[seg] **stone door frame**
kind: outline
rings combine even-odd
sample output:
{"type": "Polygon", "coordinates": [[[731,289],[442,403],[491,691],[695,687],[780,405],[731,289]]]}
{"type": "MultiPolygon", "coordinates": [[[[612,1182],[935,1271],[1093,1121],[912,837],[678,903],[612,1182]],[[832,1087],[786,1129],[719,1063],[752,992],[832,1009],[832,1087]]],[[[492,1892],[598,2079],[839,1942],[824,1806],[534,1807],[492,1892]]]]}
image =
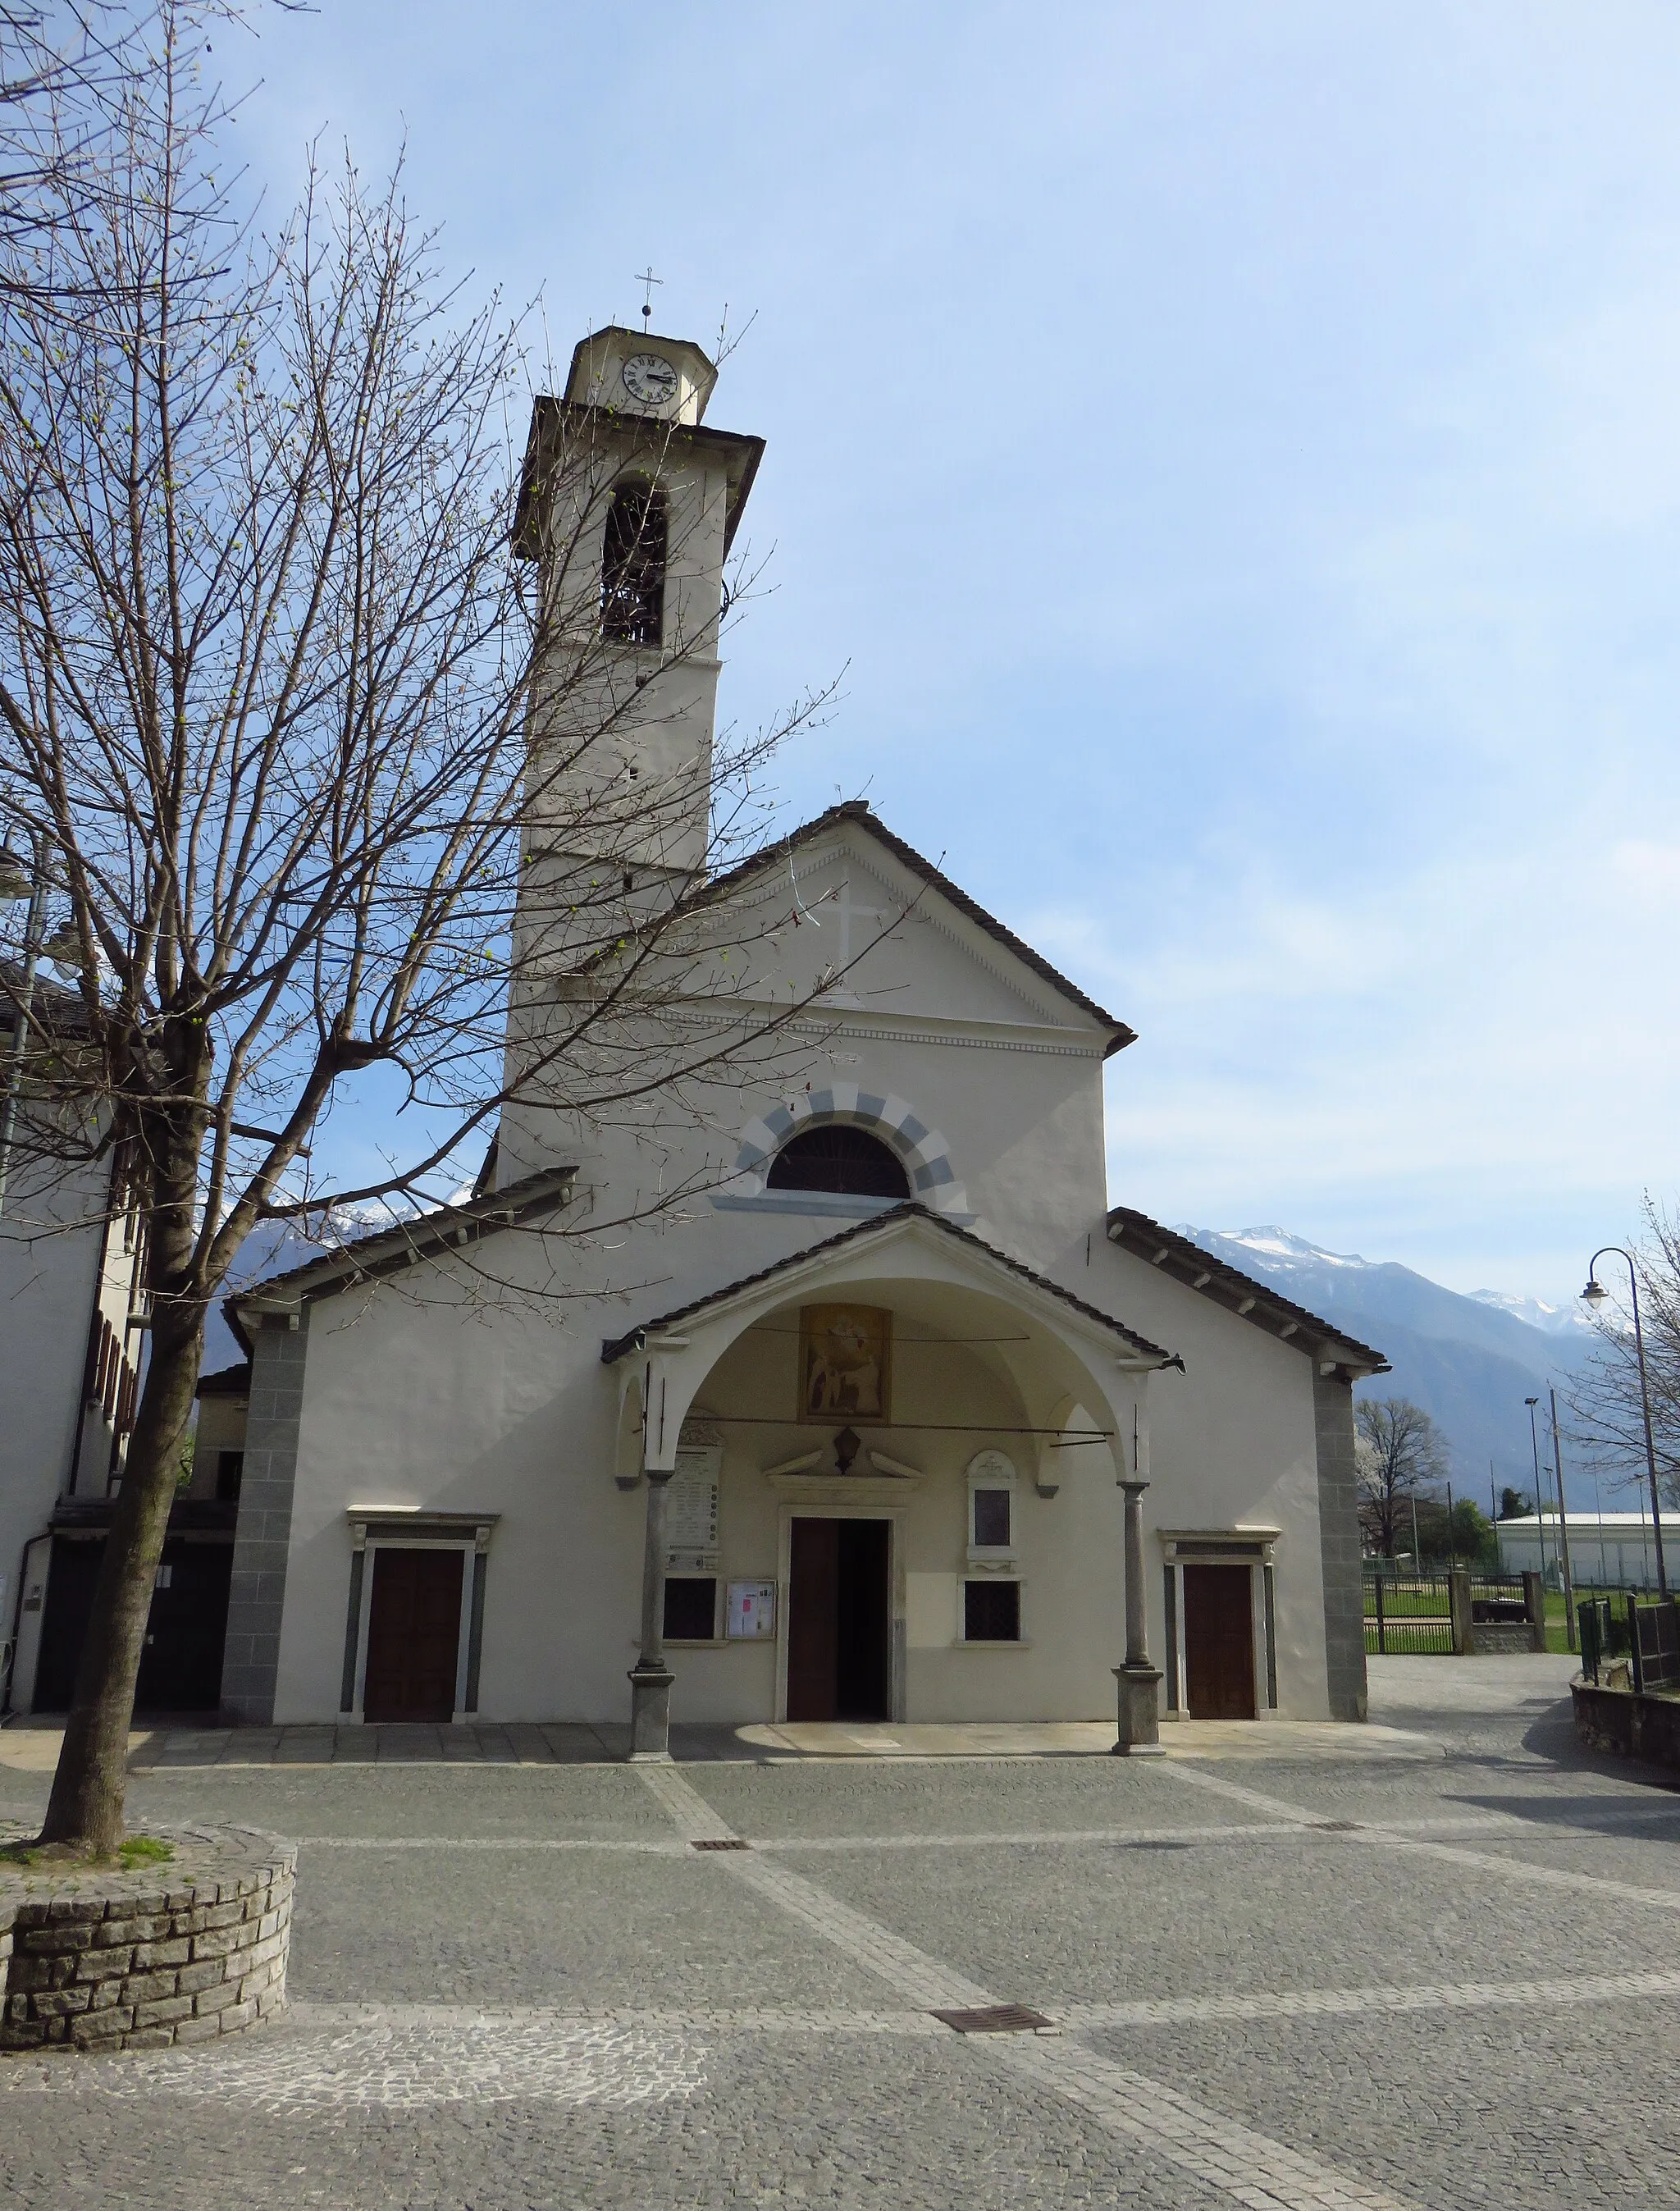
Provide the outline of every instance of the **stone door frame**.
{"type": "Polygon", "coordinates": [[[1177,1722],[1188,1717],[1184,1566],[1197,1564],[1237,1566],[1248,1568],[1256,1722],[1282,1717],[1278,1693],[1275,1622],[1275,1550],[1281,1531],[1272,1528],[1239,1528],[1229,1530],[1163,1530],[1157,1532],[1163,1551],[1167,1633],[1164,1719],[1177,1722]]]}
{"type": "Polygon", "coordinates": [[[873,1520],[888,1523],[888,1720],[876,1724],[905,1723],[907,1617],[903,1533],[901,1524],[905,1505],[900,1495],[879,1496],[879,1485],[867,1485],[875,1493],[863,1499],[855,1493],[861,1483],[845,1490],[832,1483],[813,1484],[809,1493],[783,1498],[779,1507],[777,1533],[777,1617],[773,1723],[787,1723],[789,1637],[790,1626],[792,1523],[796,1518],[873,1520]]]}
{"type": "Polygon", "coordinates": [[[487,1556],[490,1537],[499,1515],[369,1513],[349,1513],[352,1548],[345,1650],[338,1719],[342,1724],[365,1724],[366,1679],[375,1569],[370,1568],[367,1556],[385,1550],[452,1550],[462,1554],[461,1610],[456,1632],[456,1677],[451,1723],[475,1716],[478,1708],[487,1556]]]}

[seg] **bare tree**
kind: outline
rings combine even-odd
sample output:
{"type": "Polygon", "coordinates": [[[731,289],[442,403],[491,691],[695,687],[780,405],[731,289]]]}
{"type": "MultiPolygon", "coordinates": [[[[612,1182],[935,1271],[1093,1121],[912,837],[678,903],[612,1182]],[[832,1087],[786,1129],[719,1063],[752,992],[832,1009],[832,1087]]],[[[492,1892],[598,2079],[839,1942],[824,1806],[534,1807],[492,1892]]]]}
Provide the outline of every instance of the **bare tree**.
{"type": "MultiPolygon", "coordinates": [[[[0,242],[0,833],[45,869],[60,967],[76,975],[74,1011],[28,1033],[29,1111],[19,1129],[39,1174],[111,1155],[143,1234],[149,1353],[43,1840],[99,1852],[118,1839],[134,1685],[210,1305],[245,1237],[263,1220],[315,1223],[332,1201],[429,1207],[459,1187],[511,1105],[589,1126],[636,1117],[783,1052],[790,1003],[744,1002],[739,947],[776,918],[704,889],[756,832],[752,772],[813,701],[766,730],[645,773],[625,767],[624,731],[650,710],[613,649],[652,573],[644,533],[672,526],[660,492],[682,433],[650,420],[603,572],[601,515],[624,475],[624,433],[592,430],[589,409],[551,408],[522,465],[513,441],[527,406],[517,326],[442,283],[433,238],[409,223],[398,178],[370,192],[354,169],[312,176],[296,214],[265,235],[217,166],[225,115],[193,15],[166,0],[142,27],[150,62],[56,109],[92,192],[42,165],[30,221],[0,242]],[[402,1148],[346,1189],[323,1172],[320,1131],[358,1083],[379,1079],[401,1108],[402,1148]]],[[[717,609],[662,658],[716,651],[717,609]]]]}
{"type": "MultiPolygon", "coordinates": [[[[45,281],[45,269],[33,255],[46,205],[88,204],[100,193],[108,175],[101,154],[105,117],[119,86],[141,76],[149,64],[144,21],[116,0],[0,0],[0,234],[24,250],[4,270],[3,282],[39,293],[45,281]]],[[[206,0],[205,13],[227,12],[222,0],[206,0]]],[[[272,0],[281,9],[295,7],[299,0],[272,0]]]]}
{"type": "Polygon", "coordinates": [[[1409,1399],[1397,1398],[1359,1398],[1355,1408],[1361,1518],[1366,1537],[1381,1556],[1392,1557],[1397,1553],[1402,1512],[1446,1478],[1448,1463],[1445,1440],[1431,1416],[1409,1399]]]}
{"type": "MultiPolygon", "coordinates": [[[[1644,1485],[1647,1478],[1643,1414],[1636,1342],[1627,1300],[1625,1276],[1618,1263],[1602,1276],[1610,1296],[1594,1317],[1596,1343],[1586,1365],[1562,1395],[1570,1409],[1575,1445],[1613,1483],[1644,1485]]],[[[1645,1234],[1631,1245],[1638,1277],[1639,1307],[1659,1492],[1665,1505],[1680,1506],[1680,1223],[1647,1196],[1643,1204],[1645,1234]]]]}

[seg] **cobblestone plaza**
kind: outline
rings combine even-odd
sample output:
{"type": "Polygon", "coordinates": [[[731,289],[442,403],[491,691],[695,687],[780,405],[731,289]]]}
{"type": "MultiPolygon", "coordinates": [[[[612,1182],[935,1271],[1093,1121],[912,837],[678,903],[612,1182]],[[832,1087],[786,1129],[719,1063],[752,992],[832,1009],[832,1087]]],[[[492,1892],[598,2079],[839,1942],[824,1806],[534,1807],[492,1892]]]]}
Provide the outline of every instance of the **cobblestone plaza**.
{"type": "MultiPolygon", "coordinates": [[[[299,1839],[289,2019],[233,2048],[6,2064],[0,2078],[5,2196],[31,2205],[449,2207],[849,2205],[1457,2206],[1462,2204],[1670,2206],[1680,2198],[1680,2127],[1668,2074],[1680,2020],[1680,1802],[1642,1776],[1574,1756],[1560,1663],[1418,1661],[1374,1666],[1374,1716],[1433,1740],[1392,1759],[1292,1754],[1125,1761],[1101,1757],[699,1760],[651,1769],[601,1764],[150,1766],[130,1785],[133,1822],[235,1819],[299,1839]],[[965,2035],[934,2014],[1006,2003],[1032,2007],[1049,2030],[965,2035]]],[[[44,1801],[45,1775],[0,1767],[0,1815],[24,1819],[44,1801]]]]}

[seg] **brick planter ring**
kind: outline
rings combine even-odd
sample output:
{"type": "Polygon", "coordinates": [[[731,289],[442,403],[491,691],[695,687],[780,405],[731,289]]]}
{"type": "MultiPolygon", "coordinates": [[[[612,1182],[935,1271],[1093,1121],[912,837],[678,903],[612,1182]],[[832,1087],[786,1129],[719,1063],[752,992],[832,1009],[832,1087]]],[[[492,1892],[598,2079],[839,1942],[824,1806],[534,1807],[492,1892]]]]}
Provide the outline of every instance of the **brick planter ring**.
{"type": "Polygon", "coordinates": [[[296,1847],[255,1830],[217,1828],[161,1830],[175,1856],[134,1869],[0,1865],[0,1967],[6,1979],[0,2050],[159,2049],[215,2038],[269,2018],[284,2005],[296,1847]]]}

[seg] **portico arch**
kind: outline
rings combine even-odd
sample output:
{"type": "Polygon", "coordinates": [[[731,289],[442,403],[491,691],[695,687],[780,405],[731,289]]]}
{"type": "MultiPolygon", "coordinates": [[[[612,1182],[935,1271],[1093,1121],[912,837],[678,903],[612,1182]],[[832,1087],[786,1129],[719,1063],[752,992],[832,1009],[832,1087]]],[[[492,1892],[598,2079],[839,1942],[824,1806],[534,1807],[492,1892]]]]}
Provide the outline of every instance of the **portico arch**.
{"type": "MultiPolygon", "coordinates": [[[[1133,1439],[1145,1457],[1147,1378],[1170,1357],[1115,1321],[922,1208],[906,1206],[605,1345],[602,1356],[625,1377],[625,1408],[640,1399],[643,1469],[649,1488],[644,1597],[644,1651],[669,1695],[661,1636],[666,1496],[687,1418],[698,1413],[730,1443],[738,1480],[743,1458],[782,1497],[784,1539],[790,1514],[891,1516],[933,1464],[942,1484],[982,1449],[999,1446],[1045,1499],[1070,1482],[1079,1494],[1106,1490],[1133,1470],[1133,1439]],[[798,1390],[801,1312],[810,1304],[870,1307],[892,1315],[894,1386],[880,1413],[809,1414],[798,1390]]],[[[893,1565],[902,1681],[903,1558],[893,1565]]],[[[1121,1569],[1117,1540],[1112,1567],[1116,1620],[1121,1569]]]]}
{"type": "MultiPolygon", "coordinates": [[[[1063,1318],[1049,1287],[1012,1292],[1012,1287],[906,1233],[886,1251],[877,1246],[834,1256],[826,1264],[795,1265],[708,1302],[708,1309],[673,1316],[605,1348],[610,1364],[639,1360],[623,1374],[627,1391],[639,1396],[644,1472],[668,1474],[673,1469],[683,1422],[702,1398],[707,1380],[737,1342],[775,1312],[819,1299],[875,1303],[949,1330],[949,1338],[997,1363],[1028,1416],[1020,1425],[1050,1445],[1062,1439],[1073,1408],[1087,1407],[1103,1427],[1107,1466],[1115,1478],[1125,1469],[1133,1421],[1143,1420],[1142,1384],[1167,1358],[1095,1314],[1063,1318]]],[[[907,1208],[891,1222],[911,1231],[917,1216],[907,1208]]]]}

